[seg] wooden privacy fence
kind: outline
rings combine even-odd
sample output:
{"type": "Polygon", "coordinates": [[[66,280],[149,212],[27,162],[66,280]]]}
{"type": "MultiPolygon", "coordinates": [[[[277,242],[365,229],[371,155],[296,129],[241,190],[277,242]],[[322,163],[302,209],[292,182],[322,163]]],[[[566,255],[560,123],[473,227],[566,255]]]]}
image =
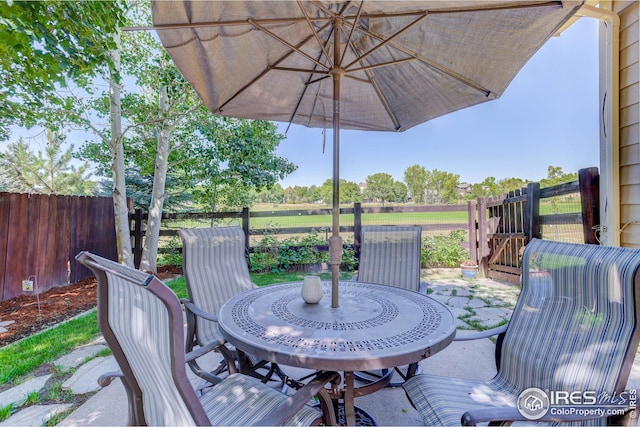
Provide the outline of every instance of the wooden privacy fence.
{"type": "Polygon", "coordinates": [[[599,224],[599,177],[597,167],[579,170],[579,180],[541,189],[539,183],[531,183],[525,188],[512,192],[505,196],[494,198],[482,198],[475,202],[469,202],[469,229],[470,255],[472,259],[477,261],[484,276],[518,284],[521,271],[521,257],[524,246],[533,238],[543,238],[542,227],[546,225],[575,224],[581,225],[583,230],[582,243],[598,244],[596,231],[599,224]],[[581,208],[580,212],[550,214],[542,215],[540,211],[540,200],[579,194],[581,208]]]}
{"type": "MultiPolygon", "coordinates": [[[[287,210],[279,211],[250,211],[247,207],[240,211],[232,212],[163,214],[163,220],[193,220],[234,219],[238,220],[245,231],[246,241],[245,245],[248,252],[254,252],[250,239],[254,236],[263,236],[275,231],[280,235],[304,234],[317,232],[330,233],[332,228],[328,225],[324,227],[279,227],[270,229],[251,226],[251,218],[272,218],[295,217],[313,215],[320,215],[331,216],[331,208],[321,209],[287,210]]],[[[375,214],[392,213],[419,213],[430,212],[434,213],[467,212],[467,204],[451,205],[417,206],[383,207],[364,207],[359,203],[355,203],[353,208],[340,208],[340,215],[353,215],[353,223],[340,225],[340,232],[348,234],[353,233],[353,248],[357,256],[359,255],[361,228],[363,224],[372,224],[375,219],[375,214]]],[[[131,224],[130,224],[135,265],[139,266],[142,253],[142,244],[145,231],[145,225],[148,215],[139,208],[130,216],[131,224]]],[[[421,224],[417,223],[411,225],[420,225],[425,232],[445,232],[455,230],[466,230],[469,225],[465,222],[442,222],[444,223],[421,224]]],[[[160,236],[177,236],[177,229],[161,229],[160,236]]],[[[328,251],[327,244],[314,246],[321,251],[328,251]]]]}
{"type": "Polygon", "coordinates": [[[10,193],[0,193],[0,300],[10,299],[18,295],[40,293],[58,285],[70,283],[92,275],[90,271],[75,261],[75,255],[82,250],[87,250],[111,259],[117,259],[117,253],[113,205],[113,199],[109,197],[66,196],[10,193]],[[33,291],[23,292],[22,280],[31,280],[34,286],[33,291]]]}

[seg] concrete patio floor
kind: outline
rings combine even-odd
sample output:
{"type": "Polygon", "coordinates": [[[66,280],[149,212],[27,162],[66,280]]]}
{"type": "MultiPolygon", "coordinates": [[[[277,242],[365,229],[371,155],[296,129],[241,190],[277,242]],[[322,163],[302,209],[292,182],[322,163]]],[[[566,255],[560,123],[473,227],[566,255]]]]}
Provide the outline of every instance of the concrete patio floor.
{"type": "MultiPolygon", "coordinates": [[[[519,287],[492,281],[487,279],[464,280],[450,273],[433,271],[422,278],[429,282],[430,296],[447,305],[455,314],[458,319],[458,336],[469,333],[480,326],[493,327],[508,319],[517,298],[519,287]]],[[[127,420],[127,403],[124,389],[119,380],[101,389],[97,384],[97,378],[101,373],[118,369],[112,357],[100,357],[86,361],[88,355],[97,353],[105,346],[97,342],[75,352],[56,362],[56,366],[76,366],[76,373],[63,386],[78,394],[97,391],[94,395],[60,422],[58,426],[97,426],[101,425],[118,426],[125,425],[127,420]]],[[[456,341],[442,351],[421,362],[422,372],[439,375],[485,380],[492,378],[496,372],[494,357],[495,345],[489,338],[473,341],[456,341]]],[[[357,398],[356,405],[370,414],[379,425],[423,425],[422,419],[412,407],[401,387],[384,389],[370,395],[357,398]]],[[[55,412],[67,409],[53,405],[25,407],[3,422],[0,426],[29,425],[40,425],[55,412]]],[[[0,408],[12,401],[18,401],[31,391],[28,387],[21,390],[10,390],[0,393],[0,408]]],[[[628,384],[628,388],[640,388],[640,361],[637,357],[628,384]]],[[[287,373],[295,377],[299,374],[293,368],[286,368],[287,373]]],[[[218,356],[213,354],[209,362],[213,366],[218,356]]],[[[34,382],[32,388],[41,387],[42,379],[38,383],[34,382]]],[[[200,381],[189,372],[194,384],[200,381]]]]}

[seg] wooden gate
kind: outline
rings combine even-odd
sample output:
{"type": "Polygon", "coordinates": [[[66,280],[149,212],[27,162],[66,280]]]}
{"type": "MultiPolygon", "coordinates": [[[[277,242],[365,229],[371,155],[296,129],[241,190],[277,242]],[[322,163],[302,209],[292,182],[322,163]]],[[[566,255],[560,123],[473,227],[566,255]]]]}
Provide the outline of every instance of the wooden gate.
{"type": "Polygon", "coordinates": [[[481,270],[486,277],[517,284],[520,280],[522,251],[531,238],[542,238],[542,225],[577,224],[582,225],[584,243],[598,244],[596,230],[599,223],[599,194],[598,189],[599,177],[597,167],[579,170],[579,180],[541,189],[539,183],[531,183],[525,188],[512,192],[505,196],[494,198],[481,198],[476,202],[470,202],[469,209],[471,257],[478,262],[481,270]],[[540,215],[540,199],[570,195],[580,194],[581,212],[540,215]]]}

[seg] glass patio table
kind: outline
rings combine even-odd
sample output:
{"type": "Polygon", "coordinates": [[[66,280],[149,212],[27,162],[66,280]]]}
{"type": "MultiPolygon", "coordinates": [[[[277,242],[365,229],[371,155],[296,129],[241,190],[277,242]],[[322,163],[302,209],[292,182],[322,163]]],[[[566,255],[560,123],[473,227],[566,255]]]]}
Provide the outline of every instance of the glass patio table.
{"type": "Polygon", "coordinates": [[[344,373],[342,384],[330,391],[331,399],[343,401],[347,425],[355,425],[354,398],[375,391],[388,383],[390,375],[376,384],[355,388],[353,371],[393,369],[393,367],[415,363],[445,348],[455,338],[455,317],[447,307],[424,294],[390,286],[362,282],[340,281],[340,304],[338,308],[331,308],[331,281],[324,281],[323,285],[323,297],[318,304],[306,304],[301,295],[302,282],[289,283],[266,286],[239,294],[229,300],[221,307],[218,318],[221,333],[230,343],[243,352],[255,355],[259,359],[286,365],[317,370],[339,371],[344,373]]]}

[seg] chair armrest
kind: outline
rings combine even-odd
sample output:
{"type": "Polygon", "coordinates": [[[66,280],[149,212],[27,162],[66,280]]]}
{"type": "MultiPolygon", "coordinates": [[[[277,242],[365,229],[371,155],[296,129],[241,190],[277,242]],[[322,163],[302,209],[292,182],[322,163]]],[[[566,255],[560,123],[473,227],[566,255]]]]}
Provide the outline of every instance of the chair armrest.
{"type": "Polygon", "coordinates": [[[198,358],[219,347],[224,345],[224,341],[219,341],[217,342],[212,342],[204,346],[201,346],[196,349],[189,352],[185,354],[185,362],[189,362],[198,358]]]}
{"type": "Polygon", "coordinates": [[[481,339],[486,338],[500,334],[506,332],[507,328],[508,328],[508,324],[506,324],[501,326],[487,330],[475,333],[467,334],[461,336],[456,334],[454,341],[465,341],[481,339]]]}
{"type": "Polygon", "coordinates": [[[426,282],[420,282],[418,292],[422,294],[426,294],[427,293],[427,289],[428,283],[426,282]]]}
{"type": "MultiPolygon", "coordinates": [[[[463,426],[474,426],[480,423],[523,421],[527,423],[546,422],[564,423],[574,421],[581,421],[596,420],[606,417],[602,415],[597,415],[589,416],[573,414],[569,415],[554,415],[548,412],[542,417],[536,420],[530,420],[524,417],[517,408],[508,407],[500,408],[491,407],[489,408],[476,409],[463,413],[461,421],[463,426]]],[[[590,406],[589,409],[597,410],[600,406],[590,406]]]]}
{"type": "Polygon", "coordinates": [[[116,378],[120,378],[124,377],[124,374],[120,371],[116,371],[114,372],[108,372],[101,375],[99,377],[97,380],[98,384],[102,387],[105,387],[111,384],[112,380],[116,378]]]}
{"type": "Polygon", "coordinates": [[[272,426],[281,425],[302,409],[312,398],[324,390],[326,384],[336,379],[340,378],[340,374],[336,372],[327,371],[323,371],[318,373],[314,379],[305,385],[295,393],[275,408],[266,416],[253,425],[272,426]]]}
{"type": "Polygon", "coordinates": [[[207,312],[201,309],[191,301],[187,299],[182,299],[180,300],[188,311],[194,314],[198,317],[204,318],[204,319],[217,322],[217,316],[213,314],[207,312]]]}

